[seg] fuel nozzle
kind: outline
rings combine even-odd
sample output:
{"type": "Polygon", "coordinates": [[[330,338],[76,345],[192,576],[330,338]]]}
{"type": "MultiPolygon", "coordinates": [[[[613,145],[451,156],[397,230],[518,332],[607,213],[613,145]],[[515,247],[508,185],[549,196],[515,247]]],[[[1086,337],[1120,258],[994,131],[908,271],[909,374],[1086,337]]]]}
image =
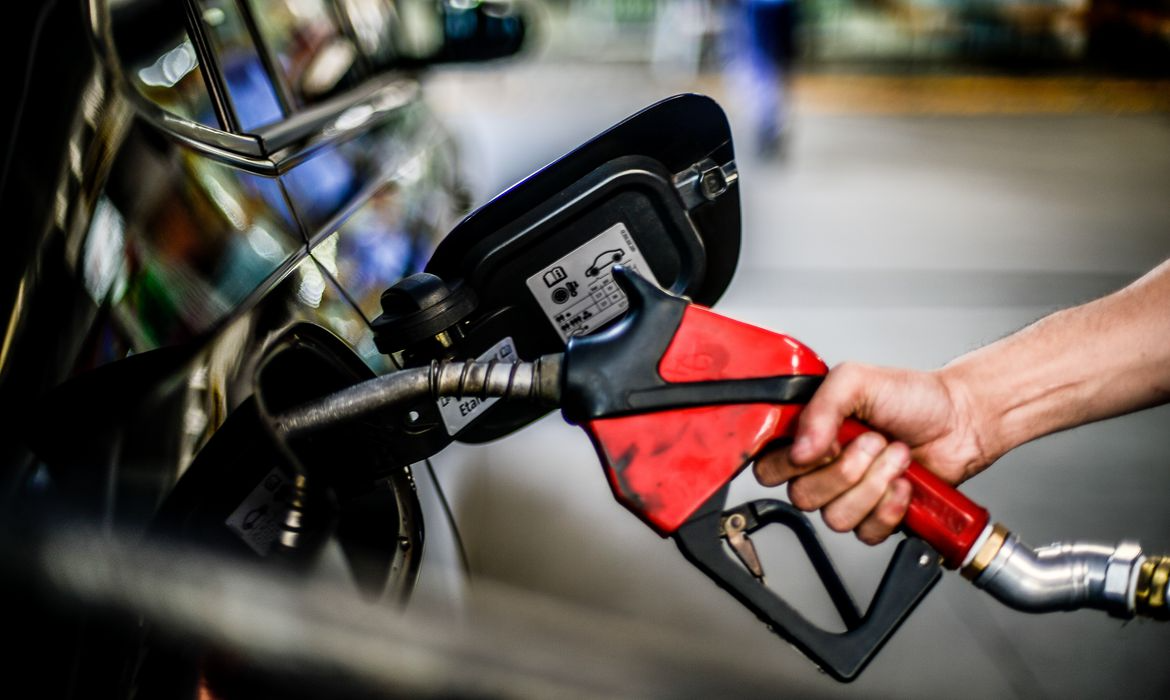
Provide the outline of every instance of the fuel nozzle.
{"type": "Polygon", "coordinates": [[[1085,608],[1100,609],[1117,618],[1128,619],[1138,616],[1159,620],[1170,620],[1170,608],[1167,604],[1167,587],[1170,580],[1170,556],[1145,555],[1136,542],[1124,541],[1114,546],[1081,542],[1061,543],[1035,548],[1026,544],[1000,524],[988,525],[960,570],[964,576],[1005,604],[1021,611],[1038,613],[1085,608]]]}

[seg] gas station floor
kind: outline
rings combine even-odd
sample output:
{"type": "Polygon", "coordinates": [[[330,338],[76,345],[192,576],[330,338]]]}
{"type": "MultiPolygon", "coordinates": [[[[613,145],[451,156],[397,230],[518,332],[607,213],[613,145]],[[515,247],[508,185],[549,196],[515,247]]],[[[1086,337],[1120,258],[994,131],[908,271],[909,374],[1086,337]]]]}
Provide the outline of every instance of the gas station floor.
{"type": "MultiPolygon", "coordinates": [[[[1071,78],[1026,80],[960,77],[807,76],[796,81],[791,137],[784,159],[760,160],[745,139],[738,143],[744,228],[740,269],[719,308],[724,313],[790,334],[817,349],[831,363],[847,360],[931,368],[1047,314],[1116,289],[1170,256],[1170,90],[1165,83],[1071,78]]],[[[776,694],[800,697],[1165,697],[1170,690],[1170,667],[1163,663],[1170,627],[1151,623],[1122,623],[1092,611],[1032,616],[1006,609],[956,575],[947,575],[856,683],[844,687],[817,672],[614,501],[584,434],[553,416],[486,449],[453,449],[435,461],[462,526],[473,574],[743,649],[744,655],[782,671],[789,683],[776,694]]],[[[1170,409],[1165,407],[1051,436],[1014,452],[963,488],[1026,541],[1139,539],[1150,552],[1170,550],[1170,409]]],[[[436,74],[427,84],[433,103],[461,143],[477,203],[639,107],[677,91],[707,92],[728,106],[735,134],[746,132],[718,77],[657,77],[640,66],[524,64],[436,74]]],[[[821,620],[829,609],[808,565],[793,558],[791,543],[764,538],[760,544],[770,581],[821,620]]],[[[847,536],[826,537],[857,598],[868,600],[891,546],[867,549],[847,536]]],[[[744,477],[733,485],[733,499],[767,492],[744,477]]]]}

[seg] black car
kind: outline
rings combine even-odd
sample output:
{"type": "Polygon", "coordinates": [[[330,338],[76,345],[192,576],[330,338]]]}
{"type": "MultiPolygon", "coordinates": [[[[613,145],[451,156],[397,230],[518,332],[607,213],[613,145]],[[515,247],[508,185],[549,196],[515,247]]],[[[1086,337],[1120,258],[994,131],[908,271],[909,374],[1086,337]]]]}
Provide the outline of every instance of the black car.
{"type": "MultiPolygon", "coordinates": [[[[6,313],[0,359],[0,403],[6,416],[0,449],[5,544],[12,556],[28,555],[45,529],[93,528],[131,538],[153,535],[201,544],[242,562],[335,567],[369,600],[404,600],[418,580],[426,519],[429,557],[459,560],[438,483],[397,440],[434,426],[392,425],[354,438],[352,449],[288,455],[249,432],[265,406],[295,402],[336,385],[395,369],[395,360],[377,351],[371,327],[383,288],[424,266],[438,240],[468,209],[451,141],[421,98],[418,72],[430,63],[484,59],[516,53],[524,40],[524,22],[506,3],[346,0],[51,0],[8,18],[21,82],[4,109],[6,143],[0,197],[8,244],[0,275],[0,308],[6,313]],[[299,561],[289,554],[322,529],[291,520],[313,489],[292,477],[289,462],[327,460],[334,519],[327,528],[335,563],[299,561]]],[[[36,697],[185,697],[207,685],[204,657],[153,642],[135,624],[99,624],[99,613],[60,606],[33,582],[5,576],[5,616],[22,642],[12,661],[16,679],[36,680],[36,697]]]]}

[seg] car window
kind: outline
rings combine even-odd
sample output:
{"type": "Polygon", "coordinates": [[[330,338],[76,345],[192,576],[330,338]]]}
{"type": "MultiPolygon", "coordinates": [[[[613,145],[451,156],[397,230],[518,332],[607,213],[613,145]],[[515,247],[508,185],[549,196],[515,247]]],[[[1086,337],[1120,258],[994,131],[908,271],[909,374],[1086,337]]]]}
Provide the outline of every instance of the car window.
{"type": "Polygon", "coordinates": [[[295,115],[299,111],[353,88],[372,73],[434,54],[442,43],[443,25],[433,0],[189,0],[190,5],[180,0],[123,0],[109,5],[116,50],[125,73],[145,97],[171,113],[211,127],[244,134],[256,134],[295,115]]]}
{"type": "Polygon", "coordinates": [[[216,57],[241,131],[248,132],[279,121],[286,115],[261,55],[254,43],[236,0],[200,0],[201,20],[216,57]]]}
{"type": "Polygon", "coordinates": [[[356,84],[361,74],[360,52],[350,39],[342,22],[347,20],[334,4],[320,0],[244,0],[251,9],[264,43],[272,54],[276,68],[296,100],[303,105],[313,104],[356,84]]]}
{"type": "Polygon", "coordinates": [[[166,111],[208,126],[220,128],[195,49],[187,34],[181,3],[147,1],[118,3],[111,11],[111,25],[117,51],[124,73],[140,94],[166,111]]]}
{"type": "Polygon", "coordinates": [[[389,64],[395,57],[394,32],[400,21],[399,14],[395,5],[385,0],[341,0],[341,5],[353,29],[353,35],[362,54],[369,58],[373,65],[382,66],[389,64]]]}
{"type": "Polygon", "coordinates": [[[416,60],[435,55],[442,47],[444,36],[443,20],[434,0],[340,0],[340,5],[348,19],[359,48],[373,69],[392,68],[399,59],[416,60]]]}

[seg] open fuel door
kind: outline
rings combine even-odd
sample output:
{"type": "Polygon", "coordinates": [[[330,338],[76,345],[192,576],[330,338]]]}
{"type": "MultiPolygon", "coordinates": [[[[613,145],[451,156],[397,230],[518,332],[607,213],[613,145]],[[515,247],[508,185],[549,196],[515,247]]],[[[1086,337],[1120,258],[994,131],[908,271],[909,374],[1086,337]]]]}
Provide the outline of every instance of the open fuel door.
{"type": "MultiPolygon", "coordinates": [[[[637,113],[500,194],[458,224],[436,249],[423,274],[409,277],[383,294],[383,313],[375,322],[380,349],[397,355],[405,367],[443,358],[530,359],[562,350],[570,337],[596,333],[622,316],[628,304],[613,278],[612,266],[620,264],[669,291],[710,306],[721,296],[733,274],[740,248],[740,211],[735,160],[729,124],[720,107],[708,97],[690,94],[671,97],[637,113]]],[[[460,441],[477,442],[493,439],[530,422],[545,412],[530,406],[496,405],[472,397],[420,412],[420,422],[437,419],[435,425],[460,441]]]]}

